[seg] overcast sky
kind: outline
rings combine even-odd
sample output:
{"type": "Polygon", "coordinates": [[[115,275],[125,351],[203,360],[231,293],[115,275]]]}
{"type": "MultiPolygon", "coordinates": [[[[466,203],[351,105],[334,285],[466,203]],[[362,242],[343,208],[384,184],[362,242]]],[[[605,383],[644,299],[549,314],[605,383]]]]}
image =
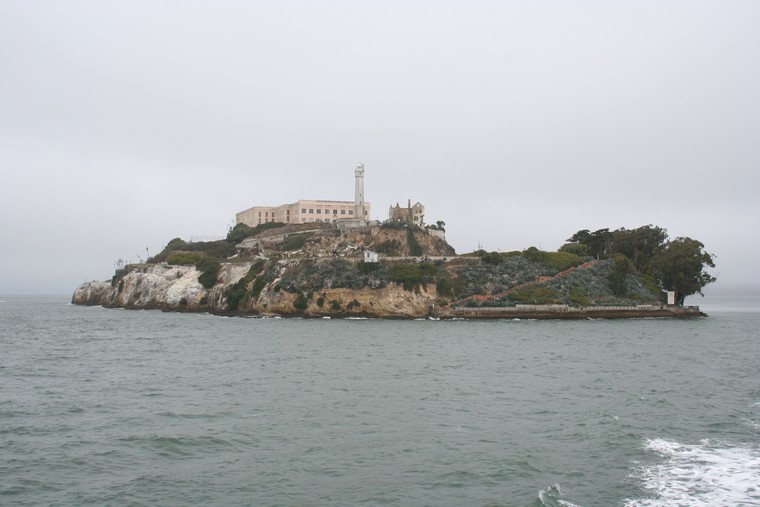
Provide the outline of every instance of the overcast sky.
{"type": "Polygon", "coordinates": [[[237,212],[255,205],[277,205],[303,199],[353,200],[355,164],[365,163],[365,193],[375,219],[386,219],[390,204],[420,201],[426,208],[426,222],[446,221],[448,241],[462,254],[481,246],[487,250],[558,249],[576,230],[659,225],[673,238],[685,235],[701,241],[716,258],[714,291],[760,290],[757,255],[760,250],[760,1],[407,1],[67,1],[1,0],[0,13],[0,293],[71,293],[82,281],[111,278],[116,258],[136,260],[158,252],[171,238],[226,234],[237,212]]]}

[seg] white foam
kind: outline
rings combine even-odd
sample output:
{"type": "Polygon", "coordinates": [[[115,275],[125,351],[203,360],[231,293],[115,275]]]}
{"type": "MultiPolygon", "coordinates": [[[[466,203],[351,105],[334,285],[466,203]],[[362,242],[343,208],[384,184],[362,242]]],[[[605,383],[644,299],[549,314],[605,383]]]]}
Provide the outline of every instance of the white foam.
{"type": "Polygon", "coordinates": [[[562,494],[559,484],[555,483],[544,490],[540,490],[538,494],[538,498],[541,505],[547,506],[570,507],[581,507],[577,505],[561,498],[562,494]]]}
{"type": "Polygon", "coordinates": [[[659,439],[647,441],[645,448],[658,453],[665,459],[663,462],[639,469],[633,475],[642,482],[642,487],[652,493],[652,498],[633,500],[628,500],[625,506],[667,506],[678,505],[701,506],[731,506],[735,505],[760,506],[760,449],[753,447],[727,447],[714,444],[710,441],[703,441],[698,445],[690,445],[659,439]]]}

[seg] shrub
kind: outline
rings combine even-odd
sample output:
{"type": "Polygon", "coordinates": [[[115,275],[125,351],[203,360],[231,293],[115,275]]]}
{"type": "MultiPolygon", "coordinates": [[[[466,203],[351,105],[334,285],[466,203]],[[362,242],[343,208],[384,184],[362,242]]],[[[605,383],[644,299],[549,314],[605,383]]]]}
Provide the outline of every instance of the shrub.
{"type": "Polygon", "coordinates": [[[410,256],[418,257],[423,255],[421,246],[417,240],[413,231],[412,228],[407,228],[407,240],[409,251],[410,256]]]}
{"type": "Polygon", "coordinates": [[[204,257],[197,262],[195,266],[201,273],[198,280],[204,288],[209,289],[213,287],[216,283],[221,265],[217,259],[213,258],[204,257]]]}
{"type": "Polygon", "coordinates": [[[607,277],[612,293],[616,296],[620,297],[625,296],[628,291],[627,288],[626,278],[628,273],[632,270],[632,265],[626,256],[622,254],[617,253],[612,255],[613,263],[612,270],[607,277]]]}
{"type": "Polygon", "coordinates": [[[319,297],[316,302],[317,306],[321,308],[324,306],[325,301],[324,297],[319,297]]]}
{"type": "Polygon", "coordinates": [[[302,311],[306,310],[308,306],[308,301],[306,297],[302,294],[299,294],[295,299],[293,305],[295,309],[302,311]]]}
{"type": "Polygon", "coordinates": [[[445,272],[441,272],[436,278],[436,291],[439,296],[447,297],[452,295],[453,291],[453,283],[450,275],[445,272]]]}
{"type": "Polygon", "coordinates": [[[532,262],[543,262],[543,254],[538,248],[531,246],[523,252],[523,256],[528,260],[532,262]]]}
{"type": "Polygon", "coordinates": [[[492,252],[488,253],[484,252],[480,256],[482,262],[488,264],[497,265],[502,263],[504,259],[499,252],[492,252]]]}
{"type": "Polygon", "coordinates": [[[262,276],[258,276],[255,281],[251,289],[251,295],[252,299],[258,299],[263,289],[266,285],[266,279],[262,276]]]}
{"type": "Polygon", "coordinates": [[[357,264],[358,271],[363,274],[367,274],[375,272],[379,270],[380,264],[376,262],[369,262],[359,261],[357,264]]]}
{"type": "Polygon", "coordinates": [[[418,288],[420,284],[425,285],[429,282],[434,280],[437,275],[445,272],[441,270],[434,264],[430,262],[421,262],[416,264],[408,263],[393,263],[388,270],[388,277],[390,280],[403,285],[405,289],[410,291],[418,288]]]}
{"type": "Polygon", "coordinates": [[[405,264],[395,263],[389,268],[388,275],[389,279],[397,283],[401,283],[405,290],[412,291],[422,280],[421,273],[416,264],[405,264]]]}
{"type": "Polygon", "coordinates": [[[583,263],[583,259],[576,254],[565,252],[542,252],[543,261],[550,267],[560,272],[583,263]]]}
{"type": "Polygon", "coordinates": [[[578,306],[589,306],[590,302],[589,298],[586,296],[581,288],[576,286],[571,288],[569,294],[569,301],[571,305],[578,306]]]}
{"type": "Polygon", "coordinates": [[[165,251],[180,250],[189,244],[180,238],[175,238],[170,240],[166,246],[164,250],[165,251]]]}
{"type": "Polygon", "coordinates": [[[229,230],[225,241],[236,244],[252,234],[253,228],[243,223],[239,223],[229,230]]]}
{"type": "Polygon", "coordinates": [[[165,261],[170,265],[193,265],[197,263],[200,259],[201,255],[197,253],[191,252],[175,252],[168,255],[165,261]]]}
{"type": "Polygon", "coordinates": [[[567,243],[560,247],[558,251],[560,252],[574,254],[581,257],[588,255],[588,246],[584,244],[580,243],[567,243]]]}
{"type": "Polygon", "coordinates": [[[247,294],[245,286],[239,282],[228,289],[226,296],[227,300],[227,311],[236,311],[239,307],[240,303],[244,301],[247,294]]]}
{"type": "Polygon", "coordinates": [[[404,228],[407,226],[406,222],[400,221],[386,221],[381,224],[381,228],[395,230],[399,230],[404,228]]]}
{"type": "Polygon", "coordinates": [[[313,232],[307,232],[303,233],[293,234],[288,236],[282,244],[281,249],[285,251],[292,251],[297,250],[303,247],[307,240],[313,236],[313,232]]]}
{"type": "Polygon", "coordinates": [[[251,227],[243,223],[239,223],[229,230],[226,239],[227,242],[235,244],[238,243],[247,237],[253,236],[263,231],[276,228],[282,227],[288,224],[277,222],[267,222],[251,227]]]}
{"type": "Polygon", "coordinates": [[[560,295],[555,289],[549,287],[538,285],[531,286],[511,292],[508,296],[509,300],[516,303],[537,304],[549,304],[558,302],[560,295]]]}
{"type": "Polygon", "coordinates": [[[330,308],[333,310],[339,310],[341,306],[339,301],[335,299],[334,299],[330,301],[330,308]]]}

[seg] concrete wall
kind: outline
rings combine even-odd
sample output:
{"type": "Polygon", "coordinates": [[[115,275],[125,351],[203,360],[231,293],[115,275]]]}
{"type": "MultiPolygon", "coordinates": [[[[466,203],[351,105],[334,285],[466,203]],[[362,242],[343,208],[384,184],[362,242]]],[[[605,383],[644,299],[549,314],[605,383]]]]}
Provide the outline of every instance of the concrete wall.
{"type": "Polygon", "coordinates": [[[365,217],[354,217],[354,201],[311,200],[300,200],[294,203],[271,207],[265,206],[255,206],[236,214],[236,223],[243,223],[252,227],[264,223],[272,222],[291,223],[329,222],[344,219],[362,218],[368,220],[371,212],[370,203],[364,202],[365,217]]]}

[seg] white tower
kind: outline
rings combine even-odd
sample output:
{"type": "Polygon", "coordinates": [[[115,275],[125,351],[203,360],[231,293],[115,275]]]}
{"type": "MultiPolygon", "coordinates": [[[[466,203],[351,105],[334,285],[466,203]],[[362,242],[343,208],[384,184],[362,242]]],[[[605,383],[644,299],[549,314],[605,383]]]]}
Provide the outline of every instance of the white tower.
{"type": "Polygon", "coordinates": [[[363,220],[365,219],[364,212],[364,164],[360,164],[356,166],[355,173],[355,194],[354,213],[354,217],[363,220]]]}

